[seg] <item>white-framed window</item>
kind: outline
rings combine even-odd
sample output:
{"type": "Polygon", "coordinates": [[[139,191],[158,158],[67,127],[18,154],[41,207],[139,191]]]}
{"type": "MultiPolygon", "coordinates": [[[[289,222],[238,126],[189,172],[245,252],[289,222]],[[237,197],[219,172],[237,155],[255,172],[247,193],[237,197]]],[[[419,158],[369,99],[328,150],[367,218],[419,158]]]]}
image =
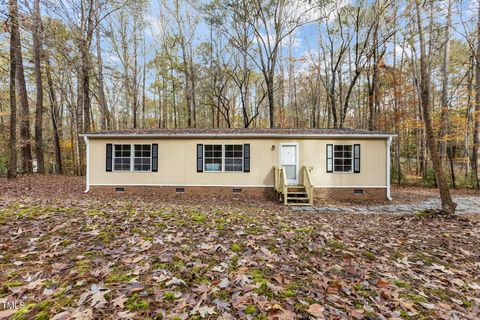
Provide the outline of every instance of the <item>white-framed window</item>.
{"type": "Polygon", "coordinates": [[[219,144],[212,144],[208,145],[204,145],[204,171],[207,172],[221,172],[222,170],[222,165],[223,161],[222,157],[223,151],[223,145],[219,144]]]}
{"type": "Polygon", "coordinates": [[[243,144],[204,144],[204,156],[203,160],[205,172],[243,172],[243,144]]]}
{"type": "Polygon", "coordinates": [[[135,144],[134,147],[134,160],[133,158],[134,164],[134,171],[150,171],[151,169],[152,154],[151,151],[151,144],[135,144]]]}
{"type": "Polygon", "coordinates": [[[114,145],[113,160],[113,170],[116,171],[131,171],[131,145],[129,144],[116,144],[114,145]]]}
{"type": "Polygon", "coordinates": [[[242,172],[243,170],[243,145],[241,144],[230,144],[224,146],[225,148],[224,163],[225,171],[232,172],[242,172]]]}
{"type": "Polygon", "coordinates": [[[152,163],[152,144],[113,144],[113,171],[125,171],[146,172],[151,171],[152,163]]]}
{"type": "Polygon", "coordinates": [[[353,149],[352,145],[334,145],[334,172],[345,172],[349,173],[353,172],[353,149]]]}

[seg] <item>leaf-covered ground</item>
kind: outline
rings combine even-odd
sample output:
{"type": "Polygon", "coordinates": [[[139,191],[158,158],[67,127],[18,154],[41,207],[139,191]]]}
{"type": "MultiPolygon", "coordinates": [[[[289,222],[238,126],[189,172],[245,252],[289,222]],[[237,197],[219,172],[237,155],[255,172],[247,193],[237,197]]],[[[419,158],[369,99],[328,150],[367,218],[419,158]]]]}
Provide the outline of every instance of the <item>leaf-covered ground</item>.
{"type": "Polygon", "coordinates": [[[480,224],[478,216],[434,217],[423,214],[363,214],[296,212],[272,202],[199,198],[181,198],[163,199],[117,196],[110,198],[82,194],[82,180],[78,178],[32,176],[20,178],[17,182],[0,181],[0,318],[10,316],[15,319],[265,319],[478,319],[480,315],[480,224]],[[23,308],[15,312],[2,309],[5,301],[23,303],[23,308]]]}

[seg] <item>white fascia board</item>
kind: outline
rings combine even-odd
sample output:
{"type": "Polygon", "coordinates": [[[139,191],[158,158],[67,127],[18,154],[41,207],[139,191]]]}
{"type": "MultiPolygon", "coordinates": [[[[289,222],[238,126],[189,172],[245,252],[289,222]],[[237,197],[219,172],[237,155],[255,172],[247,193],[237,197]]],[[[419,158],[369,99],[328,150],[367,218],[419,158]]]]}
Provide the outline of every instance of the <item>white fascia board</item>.
{"type": "Polygon", "coordinates": [[[351,138],[360,139],[364,138],[375,139],[387,139],[398,136],[395,134],[325,134],[174,134],[170,135],[166,134],[81,134],[80,136],[91,138],[180,138],[184,139],[206,138],[218,139],[239,138],[282,138],[286,139],[297,138],[330,138],[347,139],[351,138]]]}

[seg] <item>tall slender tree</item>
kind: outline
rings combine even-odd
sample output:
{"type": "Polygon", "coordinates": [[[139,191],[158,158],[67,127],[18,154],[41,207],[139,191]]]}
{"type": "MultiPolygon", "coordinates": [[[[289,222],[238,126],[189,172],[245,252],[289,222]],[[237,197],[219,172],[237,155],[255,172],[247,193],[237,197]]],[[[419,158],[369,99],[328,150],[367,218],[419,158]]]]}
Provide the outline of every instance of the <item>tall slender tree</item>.
{"type": "Polygon", "coordinates": [[[17,131],[17,118],[16,111],[17,113],[16,97],[16,52],[15,45],[19,42],[16,38],[19,32],[14,32],[14,28],[18,28],[18,22],[17,7],[14,0],[10,0],[9,3],[10,27],[10,80],[9,85],[10,107],[10,118],[9,151],[9,165],[7,175],[8,179],[14,179],[17,175],[17,135],[16,137],[17,131]]]}
{"type": "Polygon", "coordinates": [[[28,101],[28,96],[23,64],[18,17],[18,5],[17,0],[10,0],[10,17],[13,21],[11,29],[11,33],[15,35],[10,39],[14,41],[12,44],[15,51],[16,69],[16,80],[20,103],[20,128],[22,164],[22,171],[27,173],[32,172],[32,154],[30,128],[30,117],[28,101]]]}
{"type": "Polygon", "coordinates": [[[420,97],[427,143],[436,176],[436,179],[442,203],[442,212],[448,214],[453,214],[457,205],[453,202],[445,176],[440,156],[439,157],[438,147],[433,128],[431,116],[431,82],[428,61],[430,60],[427,56],[422,23],[420,11],[421,12],[419,0],[416,0],[416,16],[420,49],[420,97]]]}
{"type": "Polygon", "coordinates": [[[43,92],[41,60],[42,44],[42,28],[40,8],[40,0],[34,0],[33,13],[33,54],[36,89],[35,130],[35,154],[37,162],[37,173],[45,173],[43,145],[43,92]]]}

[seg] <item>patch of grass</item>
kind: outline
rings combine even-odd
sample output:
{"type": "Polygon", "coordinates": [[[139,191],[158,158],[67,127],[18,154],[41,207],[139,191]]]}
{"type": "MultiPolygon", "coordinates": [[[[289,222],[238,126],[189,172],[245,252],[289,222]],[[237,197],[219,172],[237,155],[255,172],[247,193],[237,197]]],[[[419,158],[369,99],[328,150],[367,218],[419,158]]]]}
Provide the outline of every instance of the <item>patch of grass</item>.
{"type": "Polygon", "coordinates": [[[242,250],[242,248],[241,244],[235,243],[234,242],[231,246],[231,250],[236,253],[237,253],[242,250]]]}
{"type": "Polygon", "coordinates": [[[351,286],[357,291],[358,291],[362,290],[364,286],[362,285],[364,284],[358,283],[354,284],[351,286]]]}
{"type": "Polygon", "coordinates": [[[426,253],[422,252],[416,252],[412,258],[415,261],[422,261],[425,265],[430,266],[434,263],[445,265],[437,258],[426,253]]]}
{"type": "Polygon", "coordinates": [[[410,284],[400,279],[395,279],[393,282],[394,285],[400,288],[409,288],[410,286],[410,284]]]}
{"type": "Polygon", "coordinates": [[[115,233],[111,231],[103,231],[99,233],[97,237],[98,238],[104,243],[107,244],[111,243],[115,238],[115,233]]]}
{"type": "Polygon", "coordinates": [[[128,282],[135,277],[134,275],[126,273],[123,273],[118,270],[115,270],[109,274],[106,279],[107,284],[108,283],[123,282],[128,282]]]}
{"type": "Polygon", "coordinates": [[[404,255],[400,252],[401,251],[395,250],[390,253],[390,258],[393,260],[397,261],[399,259],[403,259],[404,257],[404,255]]]}
{"type": "Polygon", "coordinates": [[[416,217],[421,218],[427,218],[432,217],[437,215],[437,212],[433,210],[429,209],[425,210],[419,211],[415,213],[416,217]]]}
{"type": "Polygon", "coordinates": [[[89,209],[85,211],[84,210],[84,214],[90,216],[98,216],[102,217],[107,218],[108,216],[104,211],[95,209],[89,209]]]}
{"type": "Polygon", "coordinates": [[[280,292],[280,296],[284,298],[289,298],[294,297],[296,296],[296,292],[292,289],[288,289],[288,288],[280,292]]]}
{"type": "Polygon", "coordinates": [[[474,306],[474,302],[471,300],[465,300],[464,299],[463,304],[466,308],[470,308],[474,306]]]}
{"type": "Polygon", "coordinates": [[[346,246],[343,242],[335,239],[332,239],[327,241],[327,245],[335,249],[344,249],[346,246]]]}
{"type": "Polygon", "coordinates": [[[23,281],[15,280],[11,280],[13,281],[8,281],[4,283],[3,282],[3,286],[4,290],[8,290],[8,288],[16,287],[21,286],[25,284],[23,281]]]}
{"type": "Polygon", "coordinates": [[[413,318],[410,316],[409,316],[407,312],[403,310],[400,310],[400,317],[403,319],[409,320],[413,320],[415,318],[413,318]]]}
{"type": "Polygon", "coordinates": [[[370,260],[375,260],[376,256],[375,254],[371,252],[366,250],[367,251],[363,251],[362,254],[364,257],[370,260]]]}
{"type": "Polygon", "coordinates": [[[426,288],[424,289],[425,293],[433,297],[438,298],[444,301],[450,301],[451,295],[449,292],[444,289],[440,288],[426,288]]]}
{"type": "Polygon", "coordinates": [[[295,228],[294,230],[295,232],[306,233],[310,233],[314,231],[313,227],[301,227],[299,228],[295,228]]]}
{"type": "Polygon", "coordinates": [[[229,267],[228,265],[228,270],[231,272],[237,269],[238,266],[239,256],[235,255],[230,259],[229,267]]]}
{"type": "Polygon", "coordinates": [[[25,320],[30,318],[28,314],[29,314],[31,310],[35,308],[36,304],[34,303],[29,303],[31,304],[26,304],[23,308],[19,309],[10,319],[11,320],[25,320]]]}
{"type": "Polygon", "coordinates": [[[164,301],[168,301],[170,302],[175,300],[176,298],[175,293],[173,292],[164,292],[163,295],[163,299],[164,301]]]}
{"type": "Polygon", "coordinates": [[[35,315],[35,320],[49,320],[51,318],[49,313],[45,311],[41,311],[35,315]]]}
{"type": "Polygon", "coordinates": [[[266,283],[267,281],[264,275],[261,270],[257,269],[253,269],[250,271],[250,275],[251,275],[253,280],[257,283],[266,283]]]}
{"type": "Polygon", "coordinates": [[[132,311],[136,311],[147,310],[149,306],[149,304],[147,300],[141,299],[139,295],[138,294],[134,294],[130,297],[129,297],[125,305],[128,310],[132,311]]]}
{"type": "Polygon", "coordinates": [[[253,305],[249,305],[245,308],[244,312],[249,315],[253,315],[257,312],[257,308],[253,305]]]}
{"type": "Polygon", "coordinates": [[[89,260],[81,260],[76,263],[76,267],[78,268],[79,274],[81,274],[82,275],[87,273],[90,272],[91,268],[91,264],[89,260]]]}
{"type": "Polygon", "coordinates": [[[206,215],[202,213],[197,211],[194,211],[190,213],[190,219],[197,223],[205,223],[206,219],[206,215]]]}
{"type": "Polygon", "coordinates": [[[418,294],[412,293],[407,293],[405,294],[400,294],[400,298],[401,297],[410,301],[415,302],[423,302],[425,303],[429,301],[423,296],[418,294]]]}

